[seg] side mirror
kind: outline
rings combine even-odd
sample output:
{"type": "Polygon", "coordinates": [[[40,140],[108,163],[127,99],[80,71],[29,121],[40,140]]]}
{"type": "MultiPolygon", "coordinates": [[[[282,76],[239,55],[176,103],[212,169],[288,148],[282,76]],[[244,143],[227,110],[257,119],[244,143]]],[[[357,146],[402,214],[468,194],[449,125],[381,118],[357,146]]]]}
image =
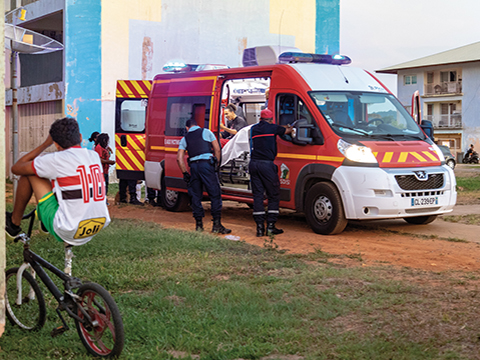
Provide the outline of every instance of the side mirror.
{"type": "Polygon", "coordinates": [[[432,140],[434,140],[434,132],[433,125],[432,121],[426,120],[422,120],[420,126],[427,136],[432,140]]]}
{"type": "Polygon", "coordinates": [[[312,143],[313,139],[311,136],[311,132],[314,128],[314,124],[308,124],[307,120],[305,119],[301,119],[294,122],[295,135],[292,138],[292,142],[297,145],[306,145],[312,143]]]}

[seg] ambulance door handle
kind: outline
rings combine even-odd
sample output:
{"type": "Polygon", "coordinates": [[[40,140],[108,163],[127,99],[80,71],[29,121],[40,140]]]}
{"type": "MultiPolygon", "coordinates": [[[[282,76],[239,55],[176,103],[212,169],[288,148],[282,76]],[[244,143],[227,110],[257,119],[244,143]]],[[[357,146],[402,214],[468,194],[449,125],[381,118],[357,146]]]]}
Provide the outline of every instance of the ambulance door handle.
{"type": "Polygon", "coordinates": [[[127,145],[127,140],[126,135],[121,135],[120,139],[121,141],[121,145],[122,147],[126,147],[127,145]]]}

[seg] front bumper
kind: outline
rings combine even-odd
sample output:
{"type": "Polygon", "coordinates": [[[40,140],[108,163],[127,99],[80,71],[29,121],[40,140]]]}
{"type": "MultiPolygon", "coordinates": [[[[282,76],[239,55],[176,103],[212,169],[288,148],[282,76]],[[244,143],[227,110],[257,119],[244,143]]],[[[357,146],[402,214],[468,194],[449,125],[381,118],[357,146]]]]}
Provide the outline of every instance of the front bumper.
{"type": "Polygon", "coordinates": [[[341,166],[334,173],[332,179],[341,193],[346,219],[366,220],[420,216],[437,215],[451,212],[456,202],[457,197],[455,176],[451,168],[445,165],[441,166],[418,168],[374,168],[347,166],[341,166]],[[419,179],[415,172],[421,176],[423,171],[427,179],[419,179]]]}

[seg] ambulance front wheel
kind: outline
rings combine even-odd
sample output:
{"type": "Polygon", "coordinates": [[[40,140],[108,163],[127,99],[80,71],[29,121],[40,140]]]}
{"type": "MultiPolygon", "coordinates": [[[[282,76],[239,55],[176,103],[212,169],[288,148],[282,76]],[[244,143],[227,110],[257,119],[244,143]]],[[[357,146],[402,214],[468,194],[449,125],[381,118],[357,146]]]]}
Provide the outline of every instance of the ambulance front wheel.
{"type": "Polygon", "coordinates": [[[180,212],[185,211],[189,209],[189,199],[187,194],[171,190],[167,190],[165,184],[164,178],[162,178],[161,184],[161,188],[162,200],[164,208],[169,211],[176,212],[180,212]]]}
{"type": "Polygon", "coordinates": [[[405,217],[404,219],[407,223],[412,224],[420,225],[424,224],[428,224],[434,221],[437,217],[437,215],[431,215],[429,216],[423,216],[409,217],[405,217]]]}
{"type": "Polygon", "coordinates": [[[315,233],[326,235],[331,235],[341,233],[345,228],[348,222],[345,216],[342,201],[339,193],[335,186],[331,183],[324,182],[320,182],[311,187],[307,192],[305,206],[305,213],[307,222],[315,233]]]}

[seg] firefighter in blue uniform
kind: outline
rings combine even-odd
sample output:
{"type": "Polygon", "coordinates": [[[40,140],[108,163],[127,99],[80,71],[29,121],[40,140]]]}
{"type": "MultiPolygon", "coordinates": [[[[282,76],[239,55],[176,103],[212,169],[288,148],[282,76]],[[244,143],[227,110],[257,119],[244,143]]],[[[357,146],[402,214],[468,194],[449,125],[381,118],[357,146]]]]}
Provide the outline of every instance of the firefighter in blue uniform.
{"type": "Polygon", "coordinates": [[[279,213],[280,189],[280,183],[278,173],[278,167],[273,163],[277,153],[276,135],[292,134],[292,126],[283,127],[273,123],[273,112],[267,108],[261,111],[260,122],[250,128],[251,158],[249,168],[254,203],[253,206],[253,216],[257,226],[257,236],[260,237],[266,235],[275,235],[283,233],[283,229],[279,229],[275,226],[279,213]],[[266,191],[268,202],[268,208],[266,216],[267,226],[265,233],[265,210],[263,205],[264,195],[266,191]]]}
{"type": "Polygon", "coordinates": [[[228,234],[232,231],[224,227],[221,223],[221,214],[222,206],[221,191],[217,173],[219,165],[217,159],[220,159],[220,148],[214,134],[208,129],[204,129],[199,127],[194,119],[190,119],[186,123],[187,134],[180,142],[177,154],[177,163],[183,174],[184,180],[188,186],[188,192],[191,199],[191,205],[194,217],[196,221],[196,231],[203,231],[203,224],[204,210],[201,202],[203,197],[203,189],[205,188],[210,198],[211,204],[211,212],[213,219],[212,233],[228,234]],[[187,170],[184,159],[185,151],[188,151],[188,161],[190,168],[190,174],[187,170]]]}

